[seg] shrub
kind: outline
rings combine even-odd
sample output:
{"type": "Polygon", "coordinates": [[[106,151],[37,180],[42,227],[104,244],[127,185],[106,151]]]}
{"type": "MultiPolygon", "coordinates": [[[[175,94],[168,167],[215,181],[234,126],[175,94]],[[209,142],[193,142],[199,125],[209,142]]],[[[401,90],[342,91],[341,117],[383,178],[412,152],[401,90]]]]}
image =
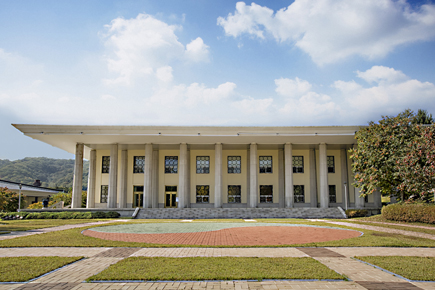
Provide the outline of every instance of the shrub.
{"type": "Polygon", "coordinates": [[[106,213],[106,218],[119,218],[120,216],[120,214],[118,212],[110,211],[106,213]]]}
{"type": "Polygon", "coordinates": [[[368,215],[368,211],[367,210],[359,209],[348,209],[350,210],[346,210],[346,214],[348,218],[364,217],[368,215]]]}
{"type": "Polygon", "coordinates": [[[382,216],[386,219],[395,221],[412,222],[418,222],[435,224],[435,205],[424,204],[420,203],[405,203],[401,204],[392,204],[382,208],[382,216]]]}

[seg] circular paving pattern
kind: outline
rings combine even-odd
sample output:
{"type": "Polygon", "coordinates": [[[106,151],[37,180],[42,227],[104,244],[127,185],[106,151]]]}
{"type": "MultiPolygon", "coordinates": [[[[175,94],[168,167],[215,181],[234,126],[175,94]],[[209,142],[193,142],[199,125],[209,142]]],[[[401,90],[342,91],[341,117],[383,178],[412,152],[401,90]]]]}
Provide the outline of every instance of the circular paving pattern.
{"type": "Polygon", "coordinates": [[[189,223],[146,223],[96,227],[83,231],[84,235],[97,238],[117,241],[136,242],[156,244],[194,245],[227,246],[249,246],[301,244],[315,242],[331,241],[358,237],[363,234],[359,231],[328,227],[293,224],[267,223],[220,223],[193,222],[189,223]]]}

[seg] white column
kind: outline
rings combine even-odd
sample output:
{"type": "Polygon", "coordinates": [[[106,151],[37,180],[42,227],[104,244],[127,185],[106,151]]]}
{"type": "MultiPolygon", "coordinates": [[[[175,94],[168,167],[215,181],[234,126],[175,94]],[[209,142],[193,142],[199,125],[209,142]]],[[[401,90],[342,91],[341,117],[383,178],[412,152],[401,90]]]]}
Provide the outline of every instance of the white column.
{"type": "Polygon", "coordinates": [[[293,176],[293,172],[292,151],[292,144],[290,143],[286,143],[284,147],[285,165],[285,207],[288,208],[292,208],[294,205],[294,195],[293,176]]]}
{"type": "Polygon", "coordinates": [[[215,198],[214,203],[215,208],[221,208],[222,206],[222,145],[221,143],[217,143],[216,145],[215,143],[215,185],[214,194],[215,198]]]}
{"type": "Polygon", "coordinates": [[[340,150],[341,168],[341,173],[342,193],[342,197],[343,195],[342,201],[343,205],[343,209],[345,209],[349,208],[349,193],[348,189],[349,184],[348,177],[347,156],[347,153],[345,148],[340,150]]]}
{"type": "Polygon", "coordinates": [[[328,208],[329,206],[329,193],[328,180],[327,159],[327,147],[325,143],[321,143],[320,145],[319,143],[319,173],[320,201],[320,207],[323,208],[328,208]]]}
{"type": "Polygon", "coordinates": [[[126,150],[122,150],[121,153],[120,175],[120,192],[118,208],[126,208],[127,206],[127,177],[128,157],[128,151],[126,150]]]}
{"type": "Polygon", "coordinates": [[[251,143],[250,146],[250,194],[249,207],[254,208],[256,208],[258,204],[258,170],[259,172],[258,165],[257,148],[257,144],[255,143],[251,143]]]}
{"type": "Polygon", "coordinates": [[[144,176],[144,181],[143,204],[143,208],[151,208],[152,206],[152,176],[153,154],[153,145],[151,144],[146,144],[145,147],[145,155],[144,176]]]}
{"type": "Polygon", "coordinates": [[[382,208],[382,201],[381,194],[379,190],[375,190],[377,191],[373,192],[374,203],[374,207],[379,209],[382,208]]]}
{"type": "Polygon", "coordinates": [[[187,181],[188,176],[187,167],[187,161],[188,156],[187,149],[187,145],[186,143],[182,143],[181,145],[180,143],[180,151],[178,163],[178,173],[179,177],[178,192],[178,208],[185,208],[186,206],[186,194],[188,194],[188,192],[186,192],[187,185],[188,179],[187,181]]]}
{"type": "Polygon", "coordinates": [[[310,175],[310,206],[316,208],[317,208],[318,204],[317,185],[317,180],[316,159],[316,154],[315,149],[310,149],[309,152],[309,163],[310,167],[309,171],[310,175]]]}
{"type": "Polygon", "coordinates": [[[361,193],[359,188],[355,187],[355,208],[358,209],[363,209],[365,206],[365,201],[364,197],[360,197],[360,195],[361,193]]]}
{"type": "Polygon", "coordinates": [[[153,208],[157,208],[159,207],[158,202],[158,175],[158,168],[159,152],[158,150],[154,150],[153,153],[153,159],[152,178],[152,206],[153,208]]]}
{"type": "Polygon", "coordinates": [[[281,208],[285,208],[285,178],[284,159],[284,150],[282,149],[278,149],[278,175],[279,195],[279,207],[281,208]]]}
{"type": "Polygon", "coordinates": [[[109,178],[108,196],[108,200],[107,207],[110,208],[116,208],[117,206],[117,187],[118,181],[117,183],[118,173],[118,144],[112,144],[111,146],[110,157],[109,178]]]}
{"type": "Polygon", "coordinates": [[[72,203],[71,208],[81,208],[82,190],[83,167],[83,158],[84,144],[82,143],[76,143],[75,158],[74,173],[73,180],[72,203]]]}
{"type": "Polygon", "coordinates": [[[86,207],[89,208],[94,208],[95,206],[95,193],[96,173],[96,150],[94,149],[90,151],[89,168],[88,178],[87,195],[87,202],[86,207]]]}

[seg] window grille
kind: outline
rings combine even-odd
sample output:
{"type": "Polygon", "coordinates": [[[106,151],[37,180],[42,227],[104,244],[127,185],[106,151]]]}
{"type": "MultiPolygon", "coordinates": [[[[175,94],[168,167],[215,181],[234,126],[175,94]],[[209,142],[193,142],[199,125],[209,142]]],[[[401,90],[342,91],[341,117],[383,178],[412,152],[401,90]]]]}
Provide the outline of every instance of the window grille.
{"type": "Polygon", "coordinates": [[[144,173],[145,160],[145,156],[134,156],[134,164],[133,173],[144,173]]]}
{"type": "Polygon", "coordinates": [[[178,173],[178,156],[165,156],[165,173],[174,173],[174,174],[178,173]]]}
{"type": "Polygon", "coordinates": [[[102,173],[109,173],[110,165],[110,156],[103,156],[102,159],[102,173]]]}
{"type": "Polygon", "coordinates": [[[229,185],[228,188],[228,203],[241,203],[241,186],[239,185],[229,185]]]}
{"type": "Polygon", "coordinates": [[[260,156],[259,159],[259,167],[260,173],[272,173],[272,156],[260,156]]]}
{"type": "Polygon", "coordinates": [[[197,185],[196,188],[196,203],[209,203],[209,186],[207,185],[197,185]]]}
{"type": "Polygon", "coordinates": [[[210,173],[210,157],[208,156],[197,156],[196,159],[196,173],[199,174],[206,174],[210,173]]]}
{"type": "Polygon", "coordinates": [[[228,173],[241,173],[241,156],[228,156],[228,173]]]}
{"type": "Polygon", "coordinates": [[[297,203],[305,203],[304,185],[294,185],[294,202],[297,203]]]}
{"type": "Polygon", "coordinates": [[[303,173],[304,171],[304,163],[303,156],[294,156],[292,157],[293,167],[293,173],[303,173]]]}
{"type": "Polygon", "coordinates": [[[271,185],[260,185],[260,203],[273,203],[273,186],[271,185]]]}

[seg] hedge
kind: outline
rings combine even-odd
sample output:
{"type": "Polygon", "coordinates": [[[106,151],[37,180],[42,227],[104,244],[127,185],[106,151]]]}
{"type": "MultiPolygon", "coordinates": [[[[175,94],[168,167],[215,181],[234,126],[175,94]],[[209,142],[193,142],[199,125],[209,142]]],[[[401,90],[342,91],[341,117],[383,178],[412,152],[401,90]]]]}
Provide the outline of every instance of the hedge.
{"type": "Polygon", "coordinates": [[[348,209],[350,210],[346,210],[345,212],[348,218],[365,217],[368,215],[368,211],[367,210],[359,209],[348,209]]]}
{"type": "Polygon", "coordinates": [[[382,216],[386,219],[395,221],[412,222],[420,222],[424,223],[435,224],[435,205],[424,204],[418,203],[408,204],[391,204],[382,208],[382,216]]]}
{"type": "Polygon", "coordinates": [[[120,213],[112,211],[106,212],[72,212],[66,211],[64,212],[0,212],[0,218],[5,219],[84,219],[107,218],[116,218],[120,217],[120,213]]]}

